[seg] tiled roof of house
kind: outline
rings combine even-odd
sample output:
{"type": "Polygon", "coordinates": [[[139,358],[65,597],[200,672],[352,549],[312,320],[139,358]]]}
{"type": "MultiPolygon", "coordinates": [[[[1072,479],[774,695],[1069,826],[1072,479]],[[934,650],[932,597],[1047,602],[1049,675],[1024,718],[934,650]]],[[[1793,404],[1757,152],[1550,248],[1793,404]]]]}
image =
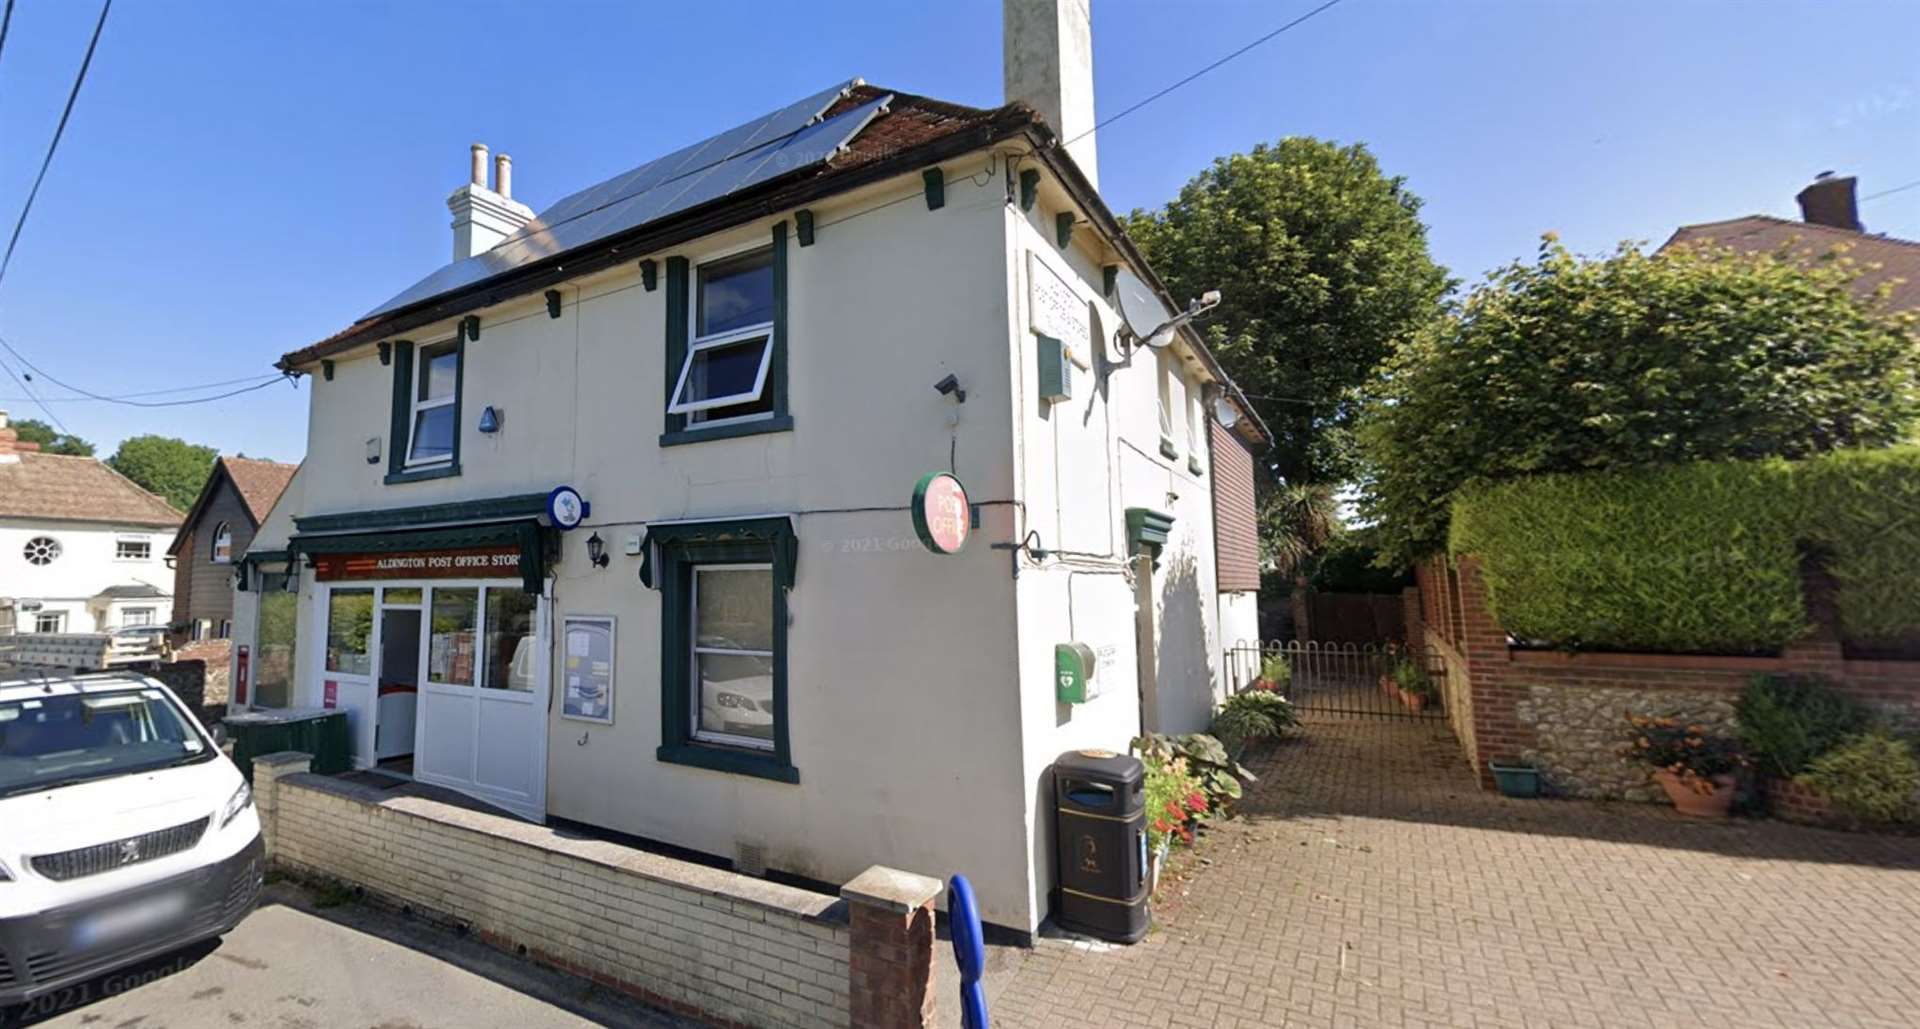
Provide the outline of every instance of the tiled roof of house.
{"type": "Polygon", "coordinates": [[[183,516],[160,497],[148,492],[95,458],[22,452],[16,462],[0,463],[0,517],[96,522],[173,528],[182,522],[183,516]]]}
{"type": "Polygon", "coordinates": [[[297,470],[298,465],[238,457],[224,457],[220,460],[244,501],[256,524],[263,522],[297,470]]]}
{"type": "Polygon", "coordinates": [[[1823,256],[1844,245],[1846,257],[1868,267],[1856,281],[1856,291],[1863,294],[1890,280],[1894,280],[1887,305],[1896,310],[1920,310],[1920,242],[1870,234],[1818,224],[1756,215],[1731,220],[1680,227],[1661,249],[1705,240],[1743,252],[1772,252],[1786,247],[1810,259],[1823,256]]]}

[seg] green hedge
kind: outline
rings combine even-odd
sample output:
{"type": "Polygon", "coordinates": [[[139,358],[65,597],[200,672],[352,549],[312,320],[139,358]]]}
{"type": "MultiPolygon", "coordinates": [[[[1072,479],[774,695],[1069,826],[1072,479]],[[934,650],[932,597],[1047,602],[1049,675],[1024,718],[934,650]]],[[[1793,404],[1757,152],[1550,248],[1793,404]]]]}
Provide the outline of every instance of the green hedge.
{"type": "Polygon", "coordinates": [[[1797,475],[1806,513],[1804,538],[1814,545],[1838,585],[1837,604],[1842,637],[1850,643],[1873,648],[1907,649],[1920,640],[1920,446],[1886,450],[1836,453],[1799,465],[1797,475]]]}
{"type": "Polygon", "coordinates": [[[1838,453],[1800,462],[1712,462],[1626,472],[1541,476],[1466,491],[1453,505],[1450,550],[1480,557],[1492,609],[1505,628],[1520,638],[1579,648],[1707,653],[1778,651],[1810,630],[1800,576],[1803,552],[1819,553],[1836,580],[1842,634],[1851,645],[1895,648],[1920,634],[1920,447],[1838,453]]]}

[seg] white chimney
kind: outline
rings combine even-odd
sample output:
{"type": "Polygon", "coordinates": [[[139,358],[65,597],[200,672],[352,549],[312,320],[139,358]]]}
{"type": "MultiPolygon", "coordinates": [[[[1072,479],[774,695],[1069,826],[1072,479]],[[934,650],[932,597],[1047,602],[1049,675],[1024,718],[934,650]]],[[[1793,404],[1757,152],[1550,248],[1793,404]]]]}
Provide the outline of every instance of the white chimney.
{"type": "Polygon", "coordinates": [[[1023,101],[1037,110],[1063,143],[1074,162],[1096,188],[1098,184],[1094,128],[1095,120],[1090,9],[1090,0],[1003,0],[1003,50],[1005,101],[1023,101]]]}
{"type": "Polygon", "coordinates": [[[446,201],[453,217],[453,260],[459,261],[488,251],[531,220],[535,213],[525,205],[511,199],[511,158],[503,153],[496,158],[497,190],[488,186],[488,149],[484,143],[474,143],[470,149],[470,182],[452,193],[446,201]]]}

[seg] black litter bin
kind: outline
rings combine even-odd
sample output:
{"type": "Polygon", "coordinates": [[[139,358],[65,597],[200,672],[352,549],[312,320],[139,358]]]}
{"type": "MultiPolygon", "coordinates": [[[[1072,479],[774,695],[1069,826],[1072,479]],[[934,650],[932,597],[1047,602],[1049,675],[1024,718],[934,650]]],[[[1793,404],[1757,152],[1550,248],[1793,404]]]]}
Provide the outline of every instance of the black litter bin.
{"type": "Polygon", "coordinates": [[[1058,925],[1116,942],[1133,943],[1145,936],[1148,926],[1147,842],[1144,803],[1144,765],[1136,758],[1098,749],[1065,753],[1054,764],[1058,899],[1054,909],[1058,925]]]}

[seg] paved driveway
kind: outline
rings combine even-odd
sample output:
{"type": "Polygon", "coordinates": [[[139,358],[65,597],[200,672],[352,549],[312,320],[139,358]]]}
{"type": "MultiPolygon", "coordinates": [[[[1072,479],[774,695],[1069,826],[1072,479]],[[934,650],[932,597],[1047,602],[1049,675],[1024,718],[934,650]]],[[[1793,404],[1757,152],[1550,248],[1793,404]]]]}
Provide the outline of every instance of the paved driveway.
{"type": "Polygon", "coordinates": [[[1915,1026],[1920,1012],[1920,838],[1857,835],[1752,821],[1703,825],[1654,806],[1565,801],[1513,801],[1478,792],[1444,726],[1407,722],[1318,724],[1254,762],[1261,778],[1238,819],[1212,833],[1163,893],[1159,927],[1138,946],[1114,949],[1048,938],[1029,951],[996,949],[987,979],[996,1026],[1915,1026]]]}
{"type": "MultiPolygon", "coordinates": [[[[591,984],[520,961],[443,930],[356,905],[317,910],[303,891],[289,885],[271,885],[259,908],[216,946],[206,945],[102,977],[72,989],[29,1012],[23,1024],[96,1029],[233,1029],[418,1029],[488,1027],[538,1029],[592,1025],[667,1027],[685,1024],[591,984]]],[[[0,1026],[14,1027],[21,1013],[0,1012],[0,1026]]]]}

